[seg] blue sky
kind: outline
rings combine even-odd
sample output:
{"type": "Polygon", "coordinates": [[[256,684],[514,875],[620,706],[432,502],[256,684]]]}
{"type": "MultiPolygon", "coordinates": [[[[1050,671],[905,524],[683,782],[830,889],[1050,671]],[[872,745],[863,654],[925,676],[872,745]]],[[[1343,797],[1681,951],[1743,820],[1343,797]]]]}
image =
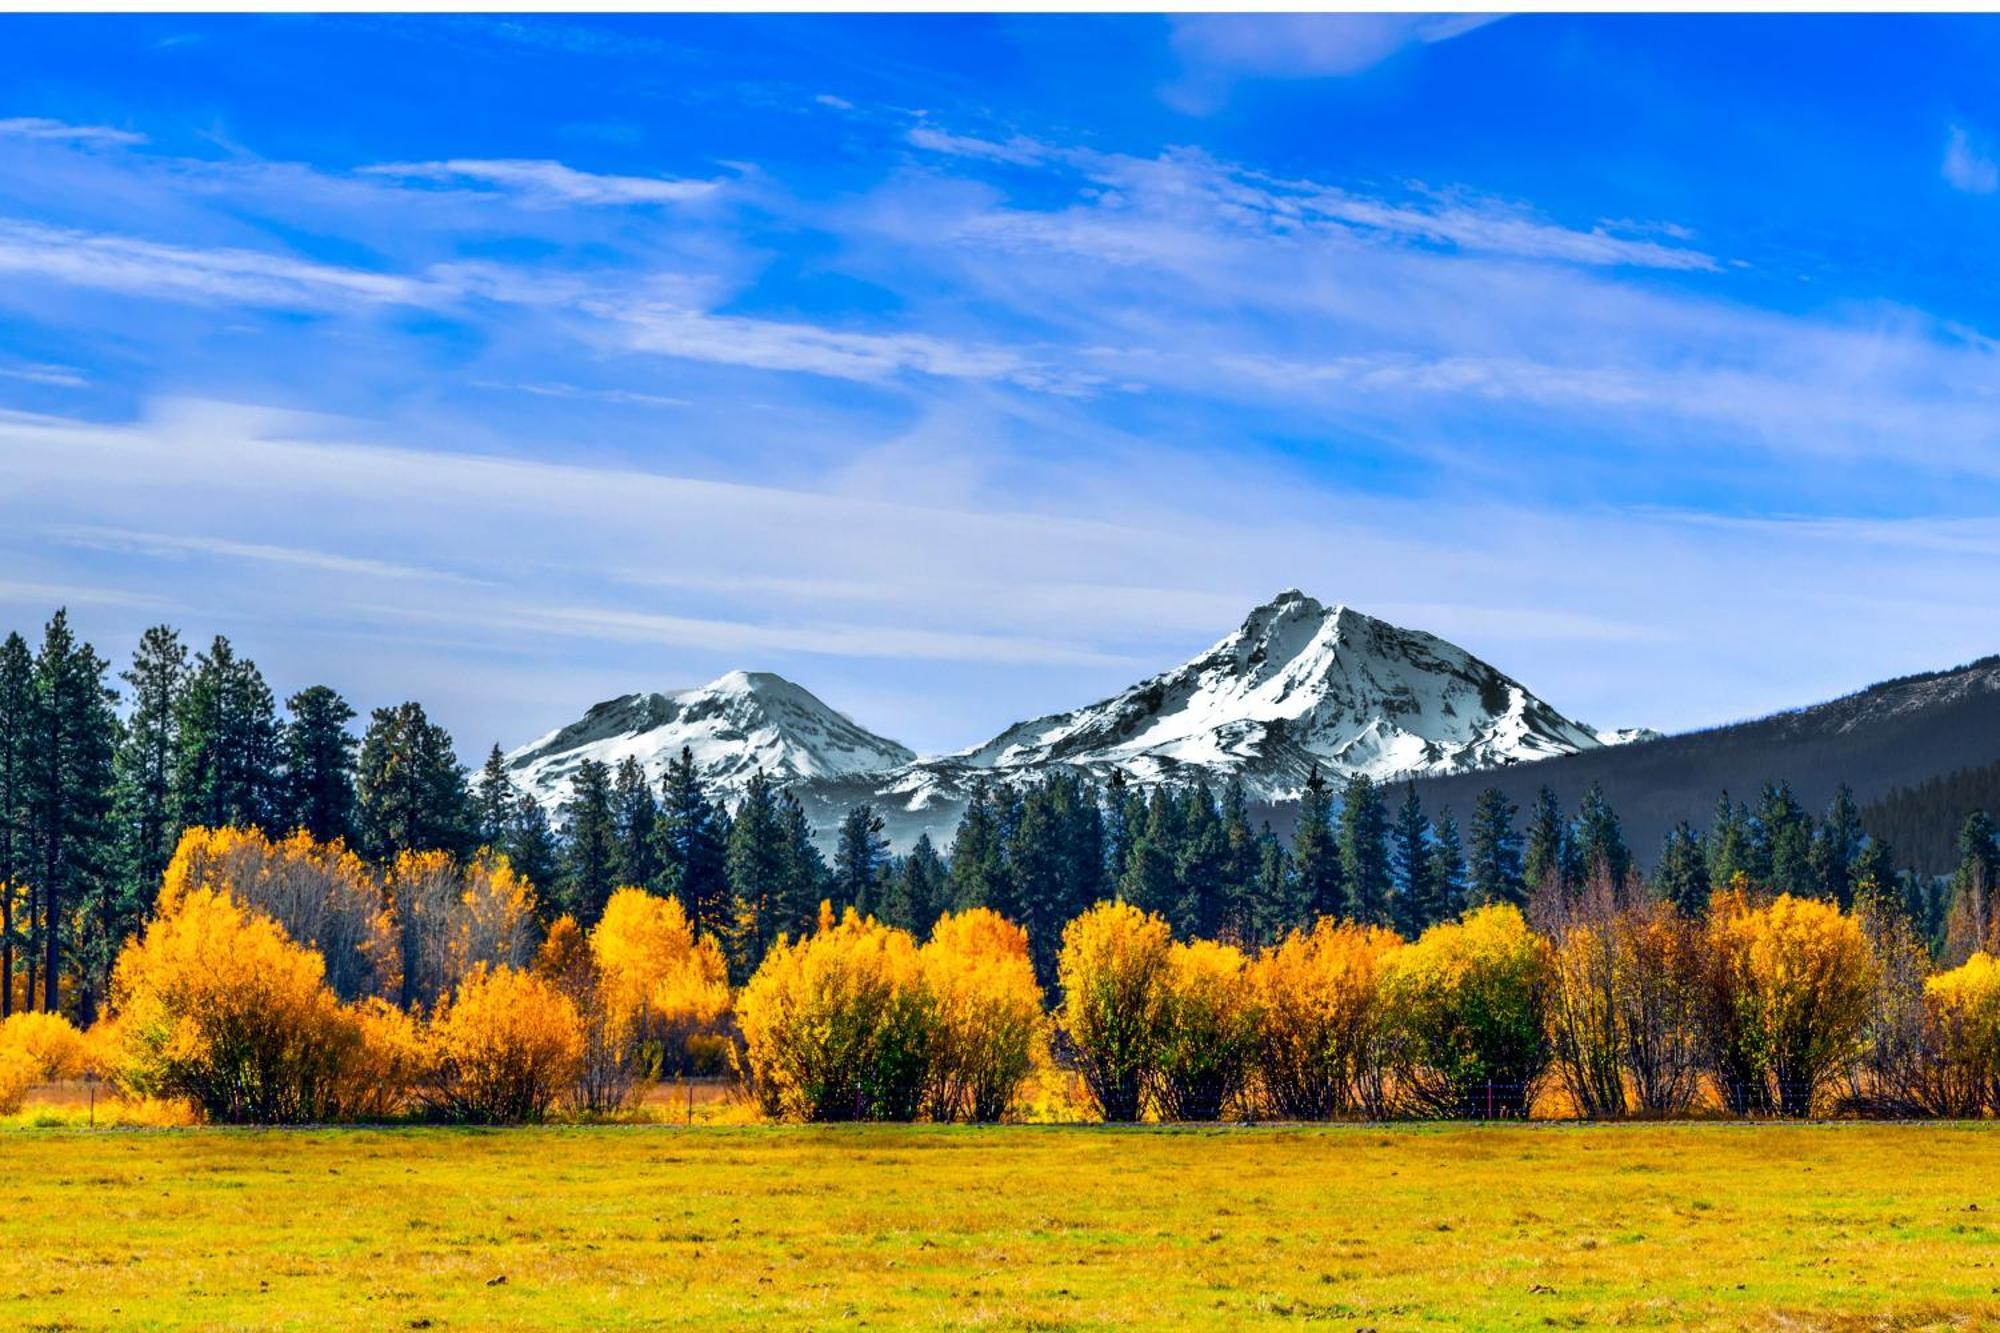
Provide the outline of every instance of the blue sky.
{"type": "Polygon", "coordinates": [[[1485,22],[1450,17],[0,18],[0,622],[31,630],[60,602],[114,659],[152,622],[232,635],[284,692],[324,680],[365,707],[417,696],[475,753],[524,740],[616,692],[697,684],[735,666],[778,670],[920,751],[971,745],[1019,717],[1088,701],[1192,654],[1287,585],[1446,635],[1590,723],[1675,728],[1729,720],[2000,649],[2000,258],[2000,21],[1981,18],[1541,17],[1485,22]]]}

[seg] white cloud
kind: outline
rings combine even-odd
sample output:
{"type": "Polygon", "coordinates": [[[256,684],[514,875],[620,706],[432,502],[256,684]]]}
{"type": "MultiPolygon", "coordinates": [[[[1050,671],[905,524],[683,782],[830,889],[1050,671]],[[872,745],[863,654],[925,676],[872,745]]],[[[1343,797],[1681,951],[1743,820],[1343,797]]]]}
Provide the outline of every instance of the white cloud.
{"type": "Polygon", "coordinates": [[[146,135],[105,126],[91,125],[75,125],[40,117],[0,118],[0,137],[34,140],[56,141],[85,146],[123,147],[147,143],[146,135]]]}
{"type": "Polygon", "coordinates": [[[286,566],[346,576],[398,580],[416,579],[457,583],[478,582],[447,570],[423,568],[371,558],[270,543],[232,541],[210,537],[82,526],[57,527],[44,530],[49,539],[82,548],[136,554],[157,558],[207,557],[265,565],[286,566]]]}
{"type": "Polygon", "coordinates": [[[918,125],[907,132],[906,139],[911,145],[928,151],[1018,165],[1034,165],[1057,155],[1048,146],[1023,136],[1015,136],[1004,142],[945,132],[926,125],[918,125]]]}
{"type": "Polygon", "coordinates": [[[0,272],[135,295],[186,300],[239,302],[257,306],[317,308],[358,304],[420,304],[436,299],[440,293],[425,281],[318,263],[234,247],[202,249],[0,219],[0,272]]]}
{"type": "Polygon", "coordinates": [[[1343,76],[1363,72],[1405,48],[1448,40],[1497,20],[1497,15],[1396,13],[1286,14],[1208,14],[1182,14],[1172,18],[1174,47],[1186,60],[1252,74],[1285,77],[1343,76]]]}
{"type": "Polygon", "coordinates": [[[1172,45],[1186,66],[1183,78],[1163,91],[1169,104],[1196,115],[1215,109],[1227,96],[1232,81],[1243,76],[1287,78],[1344,77],[1362,73],[1410,47],[1444,42],[1495,21],[1500,16],[1475,14],[1369,13],[1312,14],[1308,13],[1252,14],[1209,13],[1172,16],[1172,45]]]}
{"type": "Polygon", "coordinates": [[[42,364],[26,364],[12,367],[0,368],[0,377],[26,382],[66,388],[83,388],[89,386],[90,380],[80,372],[71,367],[42,364]]]}
{"type": "Polygon", "coordinates": [[[1734,717],[1990,650],[1981,640],[2000,605],[1978,558],[1995,540],[1992,520],[1955,526],[1918,520],[1848,542],[1822,520],[1713,523],[1642,509],[1555,509],[1474,493],[1392,499],[1183,453],[1153,440],[1136,456],[1103,437],[1046,462],[1030,491],[996,477],[955,505],[553,463],[349,443],[358,426],[184,404],[133,426],[0,417],[11,487],[0,493],[0,556],[21,583],[143,605],[200,591],[184,629],[233,634],[284,684],[378,682],[382,702],[439,679],[432,703],[461,736],[514,740],[566,720],[603,691],[699,681],[732,666],[776,668],[822,690],[880,698],[870,722],[926,749],[967,744],[1021,715],[1084,702],[1194,653],[1284,583],[1445,635],[1523,679],[1564,710],[1606,722],[1675,726],[1734,717]],[[169,562],[91,560],[92,546],[47,541],[49,532],[84,526],[159,550],[213,557],[197,585],[169,562]],[[928,734],[909,734],[893,701],[933,713],[928,734]],[[1516,592],[1486,599],[1496,568],[1516,592]]]}
{"type": "MultiPolygon", "coordinates": [[[[1603,221],[1583,230],[1540,219],[1527,206],[1455,192],[1413,190],[1401,199],[1372,196],[1308,180],[1285,180],[1183,148],[1152,158],[1057,147],[1020,136],[998,141],[919,126],[906,136],[911,145],[955,158],[1020,165],[1045,165],[1108,189],[1089,208],[1090,215],[1141,218],[1149,214],[1200,212],[1216,223],[1292,237],[1329,227],[1476,252],[1597,266],[1716,271],[1715,258],[1691,247],[1624,233],[1636,230],[1603,221]]],[[[987,234],[1061,243],[1063,229],[1084,225],[1077,214],[994,210],[977,223],[987,234]]],[[[1144,258],[1153,246],[1121,246],[1111,259],[1144,258]]],[[[1655,226],[1648,230],[1684,240],[1686,231],[1655,226]]]]}
{"type": "Polygon", "coordinates": [[[552,160],[511,160],[457,159],[443,161],[395,163],[363,167],[362,173],[405,180],[461,181],[492,185],[544,206],[573,204],[613,206],[643,204],[681,204],[709,198],[721,188],[720,181],[589,173],[552,160]]]}
{"type": "Polygon", "coordinates": [[[687,308],[598,298],[587,303],[588,308],[625,327],[629,346],[639,350],[705,362],[857,380],[879,380],[906,370],[945,378],[1023,380],[1035,378],[1037,368],[1009,349],[966,346],[929,335],[838,331],[811,324],[714,314],[687,308]]]}
{"type": "Polygon", "coordinates": [[[1961,127],[1954,125],[1950,129],[1941,169],[1943,178],[1956,189],[1970,193],[1985,195],[2000,190],[2000,164],[1961,127]]]}

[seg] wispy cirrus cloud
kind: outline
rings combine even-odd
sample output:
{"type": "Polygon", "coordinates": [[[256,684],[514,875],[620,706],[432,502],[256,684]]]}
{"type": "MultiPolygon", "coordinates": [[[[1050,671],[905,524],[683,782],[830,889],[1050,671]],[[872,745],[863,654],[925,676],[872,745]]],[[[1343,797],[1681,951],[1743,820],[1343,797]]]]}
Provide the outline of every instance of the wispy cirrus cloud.
{"type": "Polygon", "coordinates": [[[62,142],[79,146],[118,147],[138,145],[148,142],[146,135],[101,125],[77,125],[42,117],[16,117],[0,119],[0,138],[8,138],[62,142]]]}
{"type": "Polygon", "coordinates": [[[721,181],[593,173],[550,160],[504,159],[454,159],[442,161],[393,163],[362,167],[362,174],[391,178],[490,186],[542,206],[591,205],[685,204],[711,197],[722,187],[721,181]]]}
{"type": "MultiPolygon", "coordinates": [[[[1022,136],[993,140],[920,125],[907,132],[906,142],[926,151],[964,159],[1020,166],[1048,166],[1115,192],[1105,202],[1132,211],[1150,201],[1171,204],[1178,213],[1199,206],[1216,219],[1278,235],[1298,235],[1330,225],[1410,242],[1437,244],[1471,252],[1603,266],[1716,271],[1717,259],[1688,245],[1663,241],[1605,221],[1581,229],[1549,221],[1521,203],[1485,198],[1466,191],[1408,190],[1402,198],[1373,195],[1309,180],[1283,179],[1188,149],[1169,150],[1154,159],[1055,146],[1022,136]]],[[[994,216],[989,232],[1056,237],[1056,228],[1076,215],[1014,211],[994,216]]]]}
{"type": "Polygon", "coordinates": [[[1171,18],[1173,47],[1184,63],[1183,76],[1163,91],[1167,102],[1178,109],[1201,115],[1225,102],[1233,82],[1242,77],[1307,78],[1355,76],[1407,49],[1447,41],[1498,20],[1493,14],[1307,14],[1215,14],[1176,15],[1171,18]]]}
{"type": "Polygon", "coordinates": [[[198,248],[0,218],[0,272],[132,295],[196,301],[218,301],[287,308],[317,308],[353,304],[423,304],[438,298],[437,288],[420,279],[322,263],[240,247],[198,248]]]}
{"type": "Polygon", "coordinates": [[[2000,189],[2000,164],[1984,146],[1976,142],[1965,128],[1955,125],[1950,128],[1941,168],[1942,177],[1957,190],[1982,195],[1992,194],[2000,189]]]}

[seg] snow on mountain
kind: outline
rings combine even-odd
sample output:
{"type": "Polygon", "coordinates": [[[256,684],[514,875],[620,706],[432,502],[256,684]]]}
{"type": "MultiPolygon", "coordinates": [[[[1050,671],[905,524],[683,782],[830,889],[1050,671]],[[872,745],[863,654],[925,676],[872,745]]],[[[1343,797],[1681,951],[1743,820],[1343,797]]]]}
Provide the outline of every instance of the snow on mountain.
{"type": "Polygon", "coordinates": [[[571,777],[584,760],[597,760],[614,768],[626,757],[634,757],[655,783],[685,745],[706,780],[732,799],[757,769],[781,783],[843,776],[897,768],[915,758],[908,748],[870,732],[791,681],[772,673],[733,671],[703,687],[683,692],[630,694],[595,705],[580,719],[505,756],[511,779],[553,810],[567,797],[571,777]]]}
{"type": "Polygon", "coordinates": [[[1015,725],[985,744],[950,757],[958,766],[1008,771],[1066,766],[1104,774],[1115,768],[1141,784],[1207,775],[1240,775],[1255,797],[1278,798],[1297,792],[1315,763],[1335,776],[1358,772],[1381,778],[1487,768],[1595,748],[1614,740],[1566,717],[1490,665],[1443,640],[1290,590],[1252,612],[1240,628],[1194,659],[1097,704],[1015,725]]]}
{"type": "Polygon", "coordinates": [[[1358,771],[1381,779],[1456,773],[1581,752],[1653,736],[1645,731],[1601,732],[1566,717],[1495,668],[1442,639],[1289,591],[1252,611],[1242,626],[1190,661],[1089,706],[1016,724],[983,745],[920,761],[908,749],[864,730],[799,687],[773,674],[735,672],[698,691],[631,695],[595,706],[583,719],[514,752],[507,760],[514,779],[553,809],[559,807],[576,766],[588,757],[613,765],[632,754],[655,779],[686,744],[707,780],[731,800],[757,768],[792,787],[818,831],[828,835],[852,804],[876,805],[896,846],[906,847],[920,831],[947,840],[975,783],[1023,784],[1050,772],[1080,772],[1102,780],[1116,770],[1136,785],[1240,778],[1254,801],[1283,801],[1296,797],[1316,764],[1333,780],[1358,771]]]}

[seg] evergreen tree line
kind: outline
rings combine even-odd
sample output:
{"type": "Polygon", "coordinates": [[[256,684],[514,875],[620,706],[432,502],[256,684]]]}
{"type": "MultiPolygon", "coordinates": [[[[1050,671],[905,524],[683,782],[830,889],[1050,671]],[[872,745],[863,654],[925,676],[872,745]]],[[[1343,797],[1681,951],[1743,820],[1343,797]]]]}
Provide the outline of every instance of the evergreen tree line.
{"type": "Polygon", "coordinates": [[[95,1014],[120,945],[138,926],[183,829],[237,825],[339,840],[380,864],[406,851],[503,852],[547,910],[593,925],[615,888],[628,885],[679,898],[695,931],[723,940],[735,981],[746,979],[779,936],[810,930],[825,900],[923,935],[941,914],[987,906],[1026,928],[1037,976],[1052,983],[1063,926],[1096,902],[1113,896],[1164,917],[1180,935],[1261,946],[1324,915],[1395,929],[1408,939],[1479,904],[1558,904],[1600,881],[1622,895],[1648,891],[1696,914],[1713,890],[1736,882],[1850,905],[1864,891],[1896,903],[1947,961],[1991,939],[2000,910],[2000,839],[1983,809],[1958,820],[1957,869],[1947,878],[1897,872],[1889,843],[1870,834],[1845,787],[1817,818],[1776,781],[1746,804],[1723,794],[1706,829],[1678,824],[1643,877],[1614,810],[1594,786],[1569,813],[1546,788],[1525,814],[1491,787],[1477,797],[1463,832],[1451,810],[1426,811],[1414,789],[1352,776],[1336,787],[1314,770],[1288,839],[1252,819],[1241,783],[1136,789],[1118,775],[1101,786],[1073,773],[975,789],[947,852],[923,835],[906,855],[891,854],[879,811],[858,805],[842,820],[829,863],[796,796],[760,772],[730,810],[683,749],[655,783],[631,757],[613,767],[585,760],[570,774],[559,825],[510,779],[497,745],[476,773],[459,763],[451,736],[413,702],[375,709],[357,739],[355,710],[332,689],[315,684],[278,704],[257,666],[221,637],[193,652],[170,626],[148,629],[123,672],[125,716],[106,664],[57,612],[34,649],[18,632],[0,644],[0,982],[0,1011],[24,1005],[95,1014]]]}

